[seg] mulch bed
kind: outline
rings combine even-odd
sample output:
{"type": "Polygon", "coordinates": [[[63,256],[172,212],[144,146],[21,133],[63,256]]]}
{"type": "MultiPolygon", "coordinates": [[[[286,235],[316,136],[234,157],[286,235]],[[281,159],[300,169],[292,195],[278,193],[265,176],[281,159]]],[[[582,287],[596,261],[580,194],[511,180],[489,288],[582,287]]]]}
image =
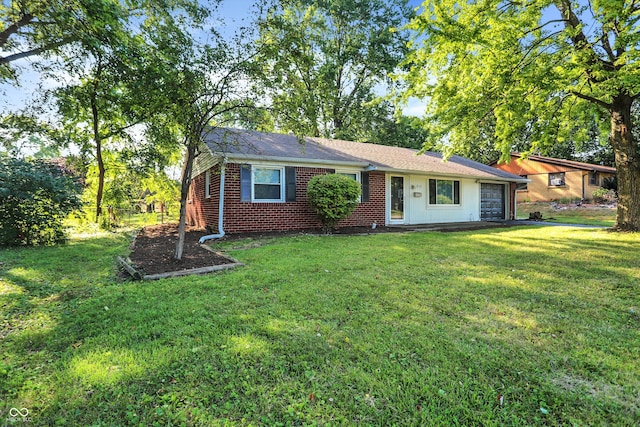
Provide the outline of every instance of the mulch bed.
{"type": "Polygon", "coordinates": [[[130,258],[137,268],[143,270],[145,274],[149,275],[234,263],[230,259],[216,254],[200,246],[198,241],[203,235],[210,234],[201,229],[187,228],[182,260],[173,259],[178,236],[178,226],[174,223],[144,227],[138,234],[132,244],[130,258]]]}

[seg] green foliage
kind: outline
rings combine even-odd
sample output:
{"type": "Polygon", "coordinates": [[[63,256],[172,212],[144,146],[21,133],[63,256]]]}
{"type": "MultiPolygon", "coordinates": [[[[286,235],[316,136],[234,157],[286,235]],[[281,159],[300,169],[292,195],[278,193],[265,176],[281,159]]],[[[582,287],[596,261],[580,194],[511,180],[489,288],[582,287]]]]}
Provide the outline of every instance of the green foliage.
{"type": "Polygon", "coordinates": [[[593,201],[596,203],[612,203],[616,201],[616,195],[614,190],[610,189],[602,188],[593,191],[592,196],[593,194],[593,201]]]}
{"type": "Polygon", "coordinates": [[[309,202],[322,223],[324,230],[327,231],[334,226],[339,221],[348,217],[354,211],[357,206],[361,190],[359,184],[354,180],[348,177],[338,174],[328,174],[326,175],[318,175],[314,177],[309,181],[307,191],[309,202]]]}
{"type": "Polygon", "coordinates": [[[42,60],[55,55],[63,59],[81,56],[83,51],[100,49],[106,47],[119,48],[129,31],[133,34],[140,35],[136,27],[145,28],[156,25],[173,25],[177,22],[193,21],[201,23],[207,14],[206,8],[199,6],[198,2],[189,0],[129,0],[125,2],[106,0],[31,0],[27,1],[12,1],[0,8],[0,48],[3,52],[0,56],[0,81],[17,81],[17,68],[11,65],[22,58],[36,58],[33,69],[51,72],[56,65],[42,60]]]}
{"type": "Polygon", "coordinates": [[[439,146],[445,154],[470,152],[478,146],[497,150],[505,161],[514,146],[523,140],[528,141],[526,152],[548,152],[556,145],[602,140],[608,140],[618,159],[630,159],[617,165],[620,183],[619,190],[618,229],[640,230],[640,205],[634,202],[640,180],[640,149],[633,130],[636,126],[637,114],[633,115],[640,93],[640,32],[638,28],[638,9],[634,2],[604,1],[600,2],[543,0],[527,2],[428,0],[422,6],[422,14],[412,21],[411,28],[417,31],[414,47],[406,62],[405,80],[408,86],[401,98],[417,97],[429,100],[425,119],[428,129],[428,146],[439,146]]]}
{"type": "Polygon", "coordinates": [[[81,189],[79,184],[69,175],[69,171],[53,163],[37,160],[31,161],[0,156],[0,221],[0,245],[51,245],[64,241],[65,237],[63,221],[70,212],[81,207],[79,196],[81,189]]]}
{"type": "Polygon", "coordinates": [[[384,1],[380,0],[330,0],[322,1],[296,0],[278,2],[261,25],[259,38],[260,54],[257,60],[263,71],[262,84],[272,102],[271,109],[277,128],[301,135],[375,141],[383,139],[366,131],[367,121],[390,118],[385,109],[378,108],[374,86],[385,84],[407,51],[408,33],[402,27],[413,14],[405,0],[384,1]]]}
{"type": "Polygon", "coordinates": [[[618,181],[617,176],[612,176],[614,177],[608,177],[603,179],[602,183],[602,187],[608,190],[613,190],[617,192],[618,185],[618,181]]]}
{"type": "MultiPolygon", "coordinates": [[[[517,3],[473,2],[462,4],[453,0],[432,0],[425,3],[422,14],[410,24],[421,36],[408,60],[409,71],[405,76],[409,86],[405,96],[431,97],[427,113],[431,142],[435,145],[443,144],[442,138],[447,136],[451,151],[461,147],[473,146],[479,141],[495,140],[493,147],[506,155],[525,133],[533,151],[567,141],[586,141],[592,139],[592,123],[600,123],[602,133],[609,132],[608,113],[592,100],[601,99],[608,102],[622,90],[635,95],[639,80],[635,62],[629,58],[614,70],[609,70],[602,61],[609,61],[604,50],[591,53],[575,46],[573,36],[582,30],[554,21],[560,13],[552,0],[534,2],[521,6],[517,3]],[[592,82],[590,72],[585,72],[592,60],[598,62],[599,78],[592,82]]],[[[601,4],[601,8],[594,21],[607,35],[615,28],[612,19],[633,19],[622,10],[617,18],[608,5],[601,4]]],[[[616,38],[630,54],[636,51],[638,34],[631,27],[623,26],[629,33],[616,38]]],[[[587,11],[578,8],[573,11],[580,20],[587,11]]]]}

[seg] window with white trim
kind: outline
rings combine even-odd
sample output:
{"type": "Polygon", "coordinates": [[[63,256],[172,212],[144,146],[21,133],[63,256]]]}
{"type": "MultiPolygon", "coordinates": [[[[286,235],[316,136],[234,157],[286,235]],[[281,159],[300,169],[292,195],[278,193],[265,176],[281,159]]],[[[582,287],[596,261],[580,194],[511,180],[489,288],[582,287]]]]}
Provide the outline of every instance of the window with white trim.
{"type": "Polygon", "coordinates": [[[357,182],[360,182],[360,174],[359,172],[343,171],[336,170],[336,174],[342,175],[347,177],[351,178],[357,182]]]}
{"type": "Polygon", "coordinates": [[[429,205],[460,205],[460,181],[456,180],[429,179],[429,205]]]}
{"type": "Polygon", "coordinates": [[[210,186],[211,184],[211,175],[210,170],[206,170],[205,175],[205,198],[210,198],[211,196],[210,186]]]}
{"type": "Polygon", "coordinates": [[[284,167],[275,167],[253,166],[252,173],[252,199],[255,201],[263,201],[280,202],[284,201],[284,167]]]}

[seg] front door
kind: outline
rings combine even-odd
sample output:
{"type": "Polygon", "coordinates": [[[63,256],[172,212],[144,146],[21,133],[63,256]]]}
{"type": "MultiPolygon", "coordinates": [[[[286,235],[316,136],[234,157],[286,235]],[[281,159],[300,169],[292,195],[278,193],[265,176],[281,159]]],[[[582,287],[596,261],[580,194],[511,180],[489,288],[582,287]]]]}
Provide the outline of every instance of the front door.
{"type": "Polygon", "coordinates": [[[404,199],[404,178],[400,176],[391,176],[391,193],[390,222],[395,223],[403,223],[405,218],[404,199]]]}

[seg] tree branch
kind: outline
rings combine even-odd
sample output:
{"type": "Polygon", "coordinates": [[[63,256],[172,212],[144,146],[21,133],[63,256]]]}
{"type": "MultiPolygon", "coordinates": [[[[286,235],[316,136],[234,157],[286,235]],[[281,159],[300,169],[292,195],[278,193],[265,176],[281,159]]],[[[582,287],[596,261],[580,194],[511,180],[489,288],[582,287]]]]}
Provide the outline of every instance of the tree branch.
{"type": "Polygon", "coordinates": [[[595,104],[607,109],[611,108],[611,104],[603,101],[591,96],[583,94],[579,92],[573,91],[569,92],[575,96],[579,98],[595,104]]]}
{"type": "Polygon", "coordinates": [[[0,57],[0,65],[7,64],[14,61],[32,56],[38,55],[47,51],[52,50],[70,43],[78,39],[75,36],[73,37],[67,37],[57,42],[53,43],[33,49],[9,55],[4,57],[0,57]]]}
{"type": "Polygon", "coordinates": [[[27,13],[21,17],[18,21],[13,23],[0,33],[0,47],[3,47],[7,42],[10,36],[16,33],[19,29],[27,24],[32,21],[35,17],[31,14],[27,13]]]}
{"type": "MultiPolygon", "coordinates": [[[[600,59],[594,50],[593,47],[580,27],[581,21],[572,9],[570,0],[555,0],[555,4],[561,14],[564,18],[566,28],[571,30],[573,34],[570,37],[572,43],[575,49],[579,51],[587,51],[590,53],[589,58],[589,65],[596,66],[600,63],[607,71],[614,71],[614,65],[607,61],[600,59]]],[[[598,81],[590,75],[589,75],[589,80],[598,81]]],[[[589,70],[586,71],[590,74],[589,70]]]]}
{"type": "Polygon", "coordinates": [[[615,63],[616,56],[614,54],[608,38],[607,34],[603,29],[603,33],[601,39],[601,43],[609,58],[612,64],[615,63]]]}

